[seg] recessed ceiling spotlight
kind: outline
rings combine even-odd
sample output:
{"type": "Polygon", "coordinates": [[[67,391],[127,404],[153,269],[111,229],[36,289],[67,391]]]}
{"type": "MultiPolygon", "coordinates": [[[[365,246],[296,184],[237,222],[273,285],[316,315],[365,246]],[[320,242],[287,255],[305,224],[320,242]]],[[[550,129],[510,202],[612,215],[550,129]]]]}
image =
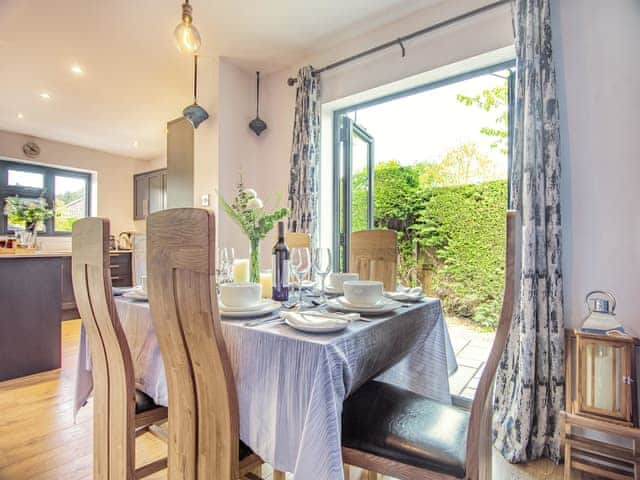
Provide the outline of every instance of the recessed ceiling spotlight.
{"type": "Polygon", "coordinates": [[[43,99],[47,100],[51,99],[51,95],[50,94],[46,92],[42,92],[41,94],[40,92],[40,97],[43,99]]]}
{"type": "Polygon", "coordinates": [[[77,75],[82,75],[84,72],[83,68],[80,66],[76,64],[74,64],[71,68],[71,72],[77,75]]]}
{"type": "Polygon", "coordinates": [[[24,119],[24,115],[22,113],[18,113],[17,116],[18,119],[24,119]]]}
{"type": "Polygon", "coordinates": [[[140,143],[136,140],[133,141],[133,146],[134,148],[138,148],[139,144],[140,143]]]}

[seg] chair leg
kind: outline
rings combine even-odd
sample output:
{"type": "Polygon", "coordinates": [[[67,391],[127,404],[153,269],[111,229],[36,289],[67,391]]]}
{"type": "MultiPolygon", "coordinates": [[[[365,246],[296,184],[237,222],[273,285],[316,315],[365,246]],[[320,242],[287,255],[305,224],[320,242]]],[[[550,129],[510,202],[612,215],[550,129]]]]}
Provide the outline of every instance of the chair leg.
{"type": "Polygon", "coordinates": [[[343,464],[344,476],[344,480],[350,480],[350,469],[349,465],[345,464],[343,464]]]}
{"type": "Polygon", "coordinates": [[[273,474],[273,480],[284,480],[286,479],[286,475],[284,472],[277,470],[274,469],[273,474]]]}
{"type": "Polygon", "coordinates": [[[378,480],[379,476],[377,472],[369,471],[368,470],[367,480],[378,480]]]}

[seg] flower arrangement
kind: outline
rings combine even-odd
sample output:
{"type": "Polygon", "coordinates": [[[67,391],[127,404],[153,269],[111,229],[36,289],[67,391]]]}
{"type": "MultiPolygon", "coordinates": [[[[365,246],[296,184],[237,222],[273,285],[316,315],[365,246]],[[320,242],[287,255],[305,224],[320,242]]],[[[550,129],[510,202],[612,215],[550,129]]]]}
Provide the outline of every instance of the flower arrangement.
{"type": "Polygon", "coordinates": [[[24,224],[25,230],[34,232],[37,226],[54,215],[54,211],[48,207],[47,200],[41,197],[36,199],[25,199],[17,196],[7,198],[3,214],[7,215],[9,222],[13,224],[24,224]]]}
{"type": "Polygon", "coordinates": [[[272,230],[276,222],[287,216],[289,212],[287,208],[282,208],[269,213],[265,209],[264,203],[258,196],[257,192],[253,189],[249,188],[245,188],[241,178],[238,185],[237,194],[230,204],[220,195],[220,200],[223,208],[227,215],[239,225],[243,232],[248,238],[250,242],[250,282],[259,282],[260,269],[259,260],[259,249],[260,241],[266,237],[268,233],[272,230]]]}

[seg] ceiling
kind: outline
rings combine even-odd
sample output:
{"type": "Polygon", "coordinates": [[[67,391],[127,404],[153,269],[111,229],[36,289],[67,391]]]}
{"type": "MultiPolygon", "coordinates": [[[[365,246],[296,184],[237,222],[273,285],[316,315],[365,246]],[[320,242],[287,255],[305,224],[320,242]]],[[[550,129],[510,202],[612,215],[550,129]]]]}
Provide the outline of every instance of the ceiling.
{"type": "MultiPolygon", "coordinates": [[[[0,129],[18,132],[139,158],[151,158],[162,153],[166,121],[179,116],[183,107],[191,103],[191,59],[177,50],[173,43],[172,31],[180,19],[180,0],[0,0],[0,129]],[[82,75],[73,74],[70,69],[77,63],[84,71],[82,75]],[[51,94],[48,101],[39,96],[44,92],[51,94]]],[[[287,66],[339,36],[348,35],[351,26],[375,28],[435,3],[439,0],[251,0],[242,2],[233,0],[190,0],[194,10],[194,23],[199,29],[203,39],[202,56],[226,56],[247,70],[274,71],[287,66]]]]}

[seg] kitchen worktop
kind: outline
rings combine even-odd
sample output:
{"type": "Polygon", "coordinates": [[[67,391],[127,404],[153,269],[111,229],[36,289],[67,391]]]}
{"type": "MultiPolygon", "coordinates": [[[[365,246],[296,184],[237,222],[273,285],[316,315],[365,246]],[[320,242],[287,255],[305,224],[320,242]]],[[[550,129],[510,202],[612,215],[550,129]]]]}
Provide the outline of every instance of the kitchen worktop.
{"type": "MultiPolygon", "coordinates": [[[[52,251],[43,250],[39,251],[27,253],[9,254],[0,254],[0,259],[32,258],[39,258],[62,257],[66,257],[71,256],[72,252],[70,251],[52,251]]],[[[112,254],[123,254],[132,253],[132,250],[113,250],[109,252],[112,254]]]]}

